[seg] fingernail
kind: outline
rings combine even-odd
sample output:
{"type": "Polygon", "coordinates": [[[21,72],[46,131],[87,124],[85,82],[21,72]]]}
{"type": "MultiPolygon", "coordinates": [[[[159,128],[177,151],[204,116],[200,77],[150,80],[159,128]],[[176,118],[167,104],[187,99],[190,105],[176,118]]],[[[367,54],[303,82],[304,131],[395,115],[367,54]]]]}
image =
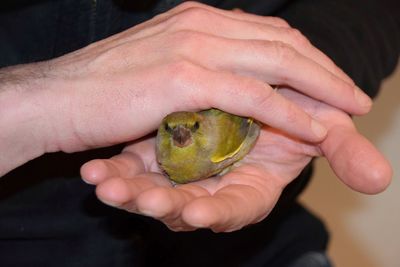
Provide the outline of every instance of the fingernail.
{"type": "Polygon", "coordinates": [[[372,105],[372,101],[369,96],[364,93],[360,88],[356,87],[354,91],[356,101],[358,102],[360,106],[367,108],[370,108],[372,105]]]}
{"type": "Polygon", "coordinates": [[[90,181],[89,181],[82,177],[82,181],[89,185],[94,185],[94,183],[90,181]]]}
{"type": "Polygon", "coordinates": [[[196,223],[192,224],[189,225],[197,229],[201,229],[208,228],[208,226],[204,224],[198,223],[197,224],[196,223]]]}
{"type": "Polygon", "coordinates": [[[151,217],[155,218],[159,217],[158,214],[155,214],[157,213],[151,210],[145,209],[141,209],[139,210],[140,214],[143,214],[141,215],[151,217]]]}
{"type": "Polygon", "coordinates": [[[311,123],[311,128],[314,133],[317,137],[321,138],[325,137],[327,133],[327,129],[325,127],[315,120],[312,120],[311,123]]]}
{"type": "Polygon", "coordinates": [[[117,207],[121,205],[120,203],[115,202],[107,200],[101,199],[100,198],[101,202],[102,202],[107,205],[113,207],[117,207]]]}

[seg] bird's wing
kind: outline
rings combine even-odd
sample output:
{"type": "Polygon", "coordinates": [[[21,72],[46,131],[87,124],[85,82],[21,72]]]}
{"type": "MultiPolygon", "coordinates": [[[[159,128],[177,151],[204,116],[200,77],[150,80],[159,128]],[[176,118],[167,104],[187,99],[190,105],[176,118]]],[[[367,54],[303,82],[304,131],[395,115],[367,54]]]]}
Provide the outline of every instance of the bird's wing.
{"type": "Polygon", "coordinates": [[[219,163],[228,159],[236,159],[240,155],[239,159],[244,156],[239,153],[242,149],[243,146],[247,144],[246,139],[248,135],[252,125],[254,123],[253,119],[245,118],[233,115],[223,112],[218,113],[214,111],[215,115],[216,115],[218,134],[216,145],[214,152],[211,156],[211,161],[215,163],[219,163]]]}

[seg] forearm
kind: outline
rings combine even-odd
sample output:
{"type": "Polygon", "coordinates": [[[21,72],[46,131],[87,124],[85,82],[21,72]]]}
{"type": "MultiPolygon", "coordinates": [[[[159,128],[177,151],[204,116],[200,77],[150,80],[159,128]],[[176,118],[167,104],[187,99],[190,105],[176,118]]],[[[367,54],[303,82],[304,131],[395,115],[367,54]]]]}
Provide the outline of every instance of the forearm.
{"type": "Polygon", "coordinates": [[[47,145],[47,132],[49,132],[49,124],[45,114],[41,103],[37,101],[40,90],[40,77],[39,73],[34,71],[33,65],[23,65],[0,70],[0,162],[0,176],[1,176],[16,167],[44,153],[47,145]]]}
{"type": "Polygon", "coordinates": [[[75,91],[77,86],[60,67],[54,67],[52,61],[41,62],[14,66],[0,69],[0,177],[15,168],[45,153],[62,151],[67,152],[74,152],[89,148],[82,141],[77,133],[76,121],[87,114],[91,115],[95,111],[89,112],[92,108],[78,108],[80,104],[79,99],[83,97],[75,91]]]}

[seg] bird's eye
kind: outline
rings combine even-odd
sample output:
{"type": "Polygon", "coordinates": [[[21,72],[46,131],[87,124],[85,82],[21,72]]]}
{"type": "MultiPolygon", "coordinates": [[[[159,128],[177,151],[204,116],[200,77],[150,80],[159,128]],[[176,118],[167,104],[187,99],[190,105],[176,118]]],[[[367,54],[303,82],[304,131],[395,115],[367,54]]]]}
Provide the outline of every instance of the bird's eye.
{"type": "Polygon", "coordinates": [[[170,132],[168,133],[172,132],[172,130],[168,124],[169,123],[165,123],[164,127],[165,129],[165,131],[170,132]]]}
{"type": "Polygon", "coordinates": [[[197,129],[199,129],[200,125],[198,121],[197,120],[193,126],[193,128],[196,132],[197,129]]]}

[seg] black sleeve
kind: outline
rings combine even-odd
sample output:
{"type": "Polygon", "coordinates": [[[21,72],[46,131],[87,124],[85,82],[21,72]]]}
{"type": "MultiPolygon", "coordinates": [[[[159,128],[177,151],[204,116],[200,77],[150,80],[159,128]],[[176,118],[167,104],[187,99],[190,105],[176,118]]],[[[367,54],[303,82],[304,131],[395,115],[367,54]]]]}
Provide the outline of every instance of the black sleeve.
{"type": "Polygon", "coordinates": [[[352,77],[356,83],[370,96],[375,96],[379,89],[381,81],[393,71],[397,63],[400,50],[400,3],[396,0],[339,0],[335,1],[325,0],[301,0],[297,1],[289,1],[276,15],[283,18],[309,38],[312,43],[334,60],[336,64],[352,77]]]}

